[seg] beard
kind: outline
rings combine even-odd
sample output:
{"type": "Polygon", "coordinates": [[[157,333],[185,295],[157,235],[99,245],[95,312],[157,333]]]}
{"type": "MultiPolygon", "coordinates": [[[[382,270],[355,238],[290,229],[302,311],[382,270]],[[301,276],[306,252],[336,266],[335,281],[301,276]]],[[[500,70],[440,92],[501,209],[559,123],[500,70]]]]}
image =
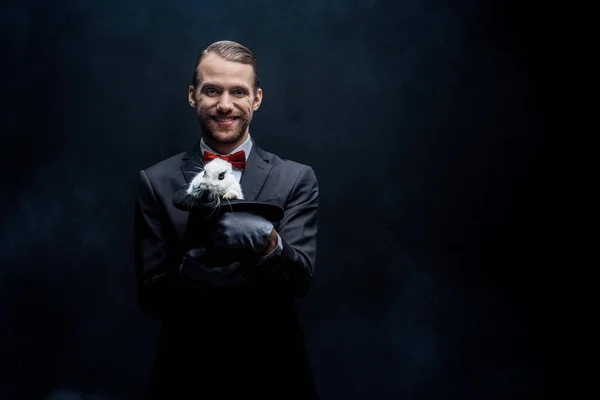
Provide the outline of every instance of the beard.
{"type": "Polygon", "coordinates": [[[235,143],[241,139],[247,131],[250,121],[247,114],[236,115],[237,119],[232,126],[221,126],[213,119],[213,115],[202,112],[198,112],[197,117],[202,129],[203,135],[218,143],[229,144],[235,143]]]}

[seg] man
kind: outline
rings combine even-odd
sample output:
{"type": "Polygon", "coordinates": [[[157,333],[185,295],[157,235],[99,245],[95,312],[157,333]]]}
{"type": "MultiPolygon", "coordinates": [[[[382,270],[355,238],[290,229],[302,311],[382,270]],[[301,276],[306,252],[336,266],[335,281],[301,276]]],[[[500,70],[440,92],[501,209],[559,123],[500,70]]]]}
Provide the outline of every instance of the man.
{"type": "Polygon", "coordinates": [[[312,167],[278,157],[260,148],[248,131],[253,115],[260,107],[263,95],[255,56],[249,49],[235,42],[221,41],[211,45],[198,56],[188,94],[189,103],[195,110],[202,129],[201,139],[190,149],[140,171],[135,213],[135,246],[138,301],[144,314],[162,323],[155,362],[147,398],[174,399],[213,399],[257,396],[262,399],[313,399],[317,397],[293,300],[304,296],[309,289],[315,267],[318,199],[320,190],[312,167]],[[190,219],[190,214],[175,207],[172,201],[174,192],[186,187],[206,161],[218,156],[228,156],[246,199],[279,204],[284,210],[284,218],[274,223],[252,212],[225,212],[211,229],[210,240],[221,247],[254,255],[250,271],[239,262],[209,269],[203,262],[205,248],[200,245],[190,247],[188,238],[202,221],[190,219]]]}

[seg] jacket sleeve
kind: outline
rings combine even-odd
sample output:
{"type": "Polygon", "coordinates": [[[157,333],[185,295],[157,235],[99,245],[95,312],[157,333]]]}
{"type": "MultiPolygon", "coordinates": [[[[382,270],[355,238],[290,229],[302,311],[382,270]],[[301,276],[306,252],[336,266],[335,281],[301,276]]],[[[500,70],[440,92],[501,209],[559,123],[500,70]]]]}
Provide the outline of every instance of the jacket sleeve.
{"type": "Polygon", "coordinates": [[[313,169],[308,166],[304,166],[296,181],[284,207],[284,216],[279,225],[277,232],[281,241],[282,248],[276,256],[270,258],[264,262],[264,268],[268,269],[271,283],[278,292],[283,291],[283,294],[297,298],[305,296],[308,292],[312,282],[315,268],[316,258],[319,192],[318,181],[313,169]]]}
{"type": "Polygon", "coordinates": [[[164,225],[167,220],[165,207],[158,201],[146,172],[140,171],[135,201],[134,228],[134,245],[136,276],[136,287],[138,304],[145,315],[153,319],[163,321],[169,318],[174,318],[186,312],[185,307],[192,304],[192,296],[196,297],[200,294],[195,291],[180,278],[179,269],[182,262],[183,254],[175,249],[167,235],[167,230],[164,225]]]}

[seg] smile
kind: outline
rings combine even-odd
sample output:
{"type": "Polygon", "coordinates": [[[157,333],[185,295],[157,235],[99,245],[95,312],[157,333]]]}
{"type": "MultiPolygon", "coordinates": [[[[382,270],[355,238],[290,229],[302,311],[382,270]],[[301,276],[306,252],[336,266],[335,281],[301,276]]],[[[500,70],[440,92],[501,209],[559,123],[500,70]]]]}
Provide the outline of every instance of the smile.
{"type": "Polygon", "coordinates": [[[226,123],[231,122],[238,118],[239,117],[230,117],[226,118],[220,117],[212,117],[214,120],[220,123],[226,123]]]}

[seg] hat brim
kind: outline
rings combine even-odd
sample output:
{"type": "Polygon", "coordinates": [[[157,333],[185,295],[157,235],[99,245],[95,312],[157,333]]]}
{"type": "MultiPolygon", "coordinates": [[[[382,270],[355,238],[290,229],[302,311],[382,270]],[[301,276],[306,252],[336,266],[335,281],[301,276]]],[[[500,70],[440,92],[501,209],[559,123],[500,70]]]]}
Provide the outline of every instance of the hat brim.
{"type": "Polygon", "coordinates": [[[174,206],[179,210],[191,212],[198,212],[207,217],[219,217],[223,212],[236,211],[253,212],[263,217],[271,222],[278,222],[284,217],[284,211],[282,207],[276,203],[246,200],[221,200],[220,203],[200,201],[187,193],[186,190],[180,190],[174,193],[172,201],[174,206]]]}

